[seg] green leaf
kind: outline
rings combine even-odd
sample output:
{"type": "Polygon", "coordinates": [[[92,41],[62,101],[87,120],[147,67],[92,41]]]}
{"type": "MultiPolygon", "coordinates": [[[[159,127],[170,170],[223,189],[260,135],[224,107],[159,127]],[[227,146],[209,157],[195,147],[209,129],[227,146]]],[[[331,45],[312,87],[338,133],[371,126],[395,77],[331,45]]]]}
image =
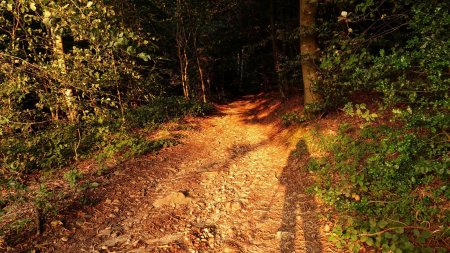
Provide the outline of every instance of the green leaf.
{"type": "Polygon", "coordinates": [[[354,253],[355,252],[359,252],[361,248],[361,245],[359,243],[355,243],[354,247],[353,248],[354,253]]]}
{"type": "Polygon", "coordinates": [[[89,1],[86,6],[88,8],[90,8],[93,4],[93,2],[91,1],[89,1]]]}
{"type": "Polygon", "coordinates": [[[138,57],[143,60],[147,62],[151,57],[147,54],[142,52],[138,54],[138,57]]]}
{"type": "Polygon", "coordinates": [[[371,237],[367,238],[366,242],[365,243],[369,246],[373,246],[374,245],[374,241],[373,238],[369,238],[371,237]]]}
{"type": "Polygon", "coordinates": [[[360,239],[361,242],[366,242],[367,241],[369,237],[367,236],[362,236],[360,239]]]}
{"type": "Polygon", "coordinates": [[[404,232],[404,228],[398,228],[394,230],[396,231],[395,232],[398,234],[403,234],[404,232]]]}
{"type": "Polygon", "coordinates": [[[431,237],[431,232],[427,230],[426,230],[422,232],[421,237],[425,239],[429,239],[427,238],[431,237]]]}
{"type": "Polygon", "coordinates": [[[377,223],[375,219],[370,219],[369,222],[371,228],[375,228],[377,225],[377,223]]]}
{"type": "Polygon", "coordinates": [[[37,10],[36,5],[33,1],[31,4],[30,2],[30,8],[32,11],[36,11],[37,10]]]}
{"type": "Polygon", "coordinates": [[[381,228],[385,228],[388,223],[389,222],[384,221],[386,220],[382,220],[378,222],[378,227],[381,228]]]}

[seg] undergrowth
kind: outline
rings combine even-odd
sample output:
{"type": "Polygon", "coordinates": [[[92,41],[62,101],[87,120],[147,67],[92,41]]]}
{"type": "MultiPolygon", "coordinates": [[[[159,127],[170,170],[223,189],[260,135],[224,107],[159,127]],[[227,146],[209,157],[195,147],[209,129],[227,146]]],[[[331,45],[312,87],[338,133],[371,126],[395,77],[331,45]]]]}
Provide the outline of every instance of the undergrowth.
{"type": "Polygon", "coordinates": [[[65,205],[69,195],[77,194],[84,190],[97,187],[99,183],[93,182],[80,184],[84,175],[76,168],[76,164],[88,159],[96,161],[100,176],[112,164],[117,164],[136,156],[178,144],[179,137],[153,140],[144,136],[154,130],[163,123],[176,120],[188,116],[203,116],[212,111],[211,105],[186,100],[179,97],[170,97],[157,99],[143,106],[126,111],[123,121],[121,115],[112,114],[108,117],[100,118],[85,118],[77,124],[71,124],[60,121],[45,126],[23,125],[18,126],[10,125],[1,125],[3,130],[0,136],[0,188],[2,192],[0,200],[0,218],[5,218],[0,227],[0,238],[20,233],[26,226],[26,216],[19,219],[12,219],[8,224],[4,215],[15,211],[11,207],[24,205],[20,203],[32,203],[32,209],[36,209],[39,216],[44,216],[56,214],[60,207],[65,205]],[[46,187],[46,178],[50,178],[53,174],[57,175],[60,171],[64,171],[62,177],[71,189],[62,188],[59,192],[46,187]],[[38,189],[30,188],[33,183],[28,179],[34,175],[38,176],[38,182],[44,182],[38,189]]]}
{"type": "Polygon", "coordinates": [[[450,126],[450,115],[445,111],[418,110],[414,112],[409,108],[392,110],[388,121],[375,120],[381,114],[388,114],[387,111],[375,113],[370,112],[365,105],[354,105],[348,104],[344,110],[347,114],[362,120],[359,124],[342,122],[336,135],[327,135],[317,131],[312,131],[307,139],[312,149],[316,149],[326,154],[309,160],[307,169],[315,175],[316,183],[311,189],[323,202],[333,208],[333,213],[328,213],[328,219],[335,224],[328,239],[338,247],[357,252],[367,247],[386,252],[445,252],[450,234],[450,211],[448,207],[450,196],[449,179],[450,169],[450,140],[447,132],[450,126]]]}
{"type": "MultiPolygon", "coordinates": [[[[341,25],[325,19],[320,19],[319,37],[330,39],[324,43],[320,64],[320,78],[315,87],[326,109],[330,111],[340,108],[353,119],[346,121],[347,116],[340,118],[341,128],[335,136],[315,135],[313,144],[320,143],[324,153],[321,159],[311,159],[308,168],[316,175],[317,183],[312,190],[335,211],[331,217],[335,224],[329,239],[347,251],[358,252],[370,248],[377,252],[445,252],[449,249],[450,225],[449,201],[450,135],[449,65],[450,53],[448,31],[449,24],[448,1],[362,1],[356,4],[352,1],[340,1],[342,10],[341,19],[348,21],[349,34],[334,32],[331,39],[330,32],[341,25]],[[377,25],[386,26],[386,18],[391,15],[403,27],[395,31],[383,33],[377,25]],[[366,105],[360,102],[366,102],[377,106],[377,111],[366,105]],[[374,18],[370,26],[367,17],[374,18]],[[359,103],[344,105],[348,101],[359,103]]],[[[336,7],[330,2],[321,6],[322,10],[336,7]]]]}

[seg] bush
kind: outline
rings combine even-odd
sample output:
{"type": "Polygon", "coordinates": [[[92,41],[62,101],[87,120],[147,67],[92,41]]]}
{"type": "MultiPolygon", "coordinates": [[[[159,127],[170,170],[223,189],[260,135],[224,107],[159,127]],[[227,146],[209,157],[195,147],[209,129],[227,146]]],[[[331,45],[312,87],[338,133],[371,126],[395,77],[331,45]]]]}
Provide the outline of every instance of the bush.
{"type": "Polygon", "coordinates": [[[445,248],[439,248],[449,236],[450,213],[445,207],[449,204],[450,145],[448,132],[450,128],[449,105],[450,81],[448,67],[450,63],[450,45],[448,36],[449,18],[449,3],[440,1],[403,1],[364,1],[355,5],[352,1],[330,1],[322,4],[319,15],[324,17],[337,8],[348,13],[338,18],[338,22],[320,18],[318,28],[323,50],[321,62],[321,76],[316,88],[323,98],[326,108],[338,108],[355,98],[372,102],[374,97],[379,104],[380,110],[375,114],[369,111],[365,104],[347,103],[343,110],[349,115],[361,119],[363,123],[356,126],[345,125],[337,136],[327,141],[328,158],[310,160],[309,169],[317,175],[317,184],[313,191],[334,209],[338,220],[329,238],[339,246],[348,247],[355,252],[365,245],[387,252],[445,252],[445,248]]]}
{"type": "Polygon", "coordinates": [[[329,239],[338,245],[351,247],[356,253],[363,244],[387,251],[424,252],[443,243],[438,241],[449,236],[450,230],[444,224],[450,224],[450,213],[444,207],[450,198],[449,178],[450,174],[450,146],[445,132],[450,125],[450,116],[439,113],[427,116],[425,125],[423,113],[412,114],[405,110],[391,126],[384,125],[364,124],[362,129],[354,126],[344,124],[338,135],[327,140],[328,145],[324,145],[329,154],[326,158],[311,160],[308,165],[309,170],[317,174],[317,183],[312,190],[328,204],[334,207],[339,217],[329,239]]]}
{"type": "Polygon", "coordinates": [[[297,125],[302,123],[306,121],[306,118],[303,116],[298,114],[298,112],[290,112],[286,113],[281,116],[282,122],[284,126],[297,125]]]}
{"type": "Polygon", "coordinates": [[[141,107],[131,110],[129,110],[126,116],[127,122],[130,127],[143,127],[147,125],[153,125],[162,123],[170,120],[187,116],[204,116],[212,111],[213,109],[211,105],[192,100],[187,100],[182,97],[160,97],[141,107]]]}

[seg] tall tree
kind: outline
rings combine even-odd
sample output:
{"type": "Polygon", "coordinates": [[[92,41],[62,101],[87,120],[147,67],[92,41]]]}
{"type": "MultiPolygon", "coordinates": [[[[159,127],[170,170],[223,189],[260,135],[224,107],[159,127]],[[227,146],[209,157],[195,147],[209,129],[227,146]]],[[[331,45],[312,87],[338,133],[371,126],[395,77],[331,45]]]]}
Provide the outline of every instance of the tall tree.
{"type": "Polygon", "coordinates": [[[314,30],[315,26],[315,18],[317,10],[317,0],[300,0],[300,23],[301,31],[300,42],[301,64],[304,88],[304,104],[307,105],[317,102],[319,99],[318,95],[314,92],[313,88],[314,84],[318,79],[317,69],[315,66],[315,61],[318,57],[319,49],[317,41],[314,30]]]}

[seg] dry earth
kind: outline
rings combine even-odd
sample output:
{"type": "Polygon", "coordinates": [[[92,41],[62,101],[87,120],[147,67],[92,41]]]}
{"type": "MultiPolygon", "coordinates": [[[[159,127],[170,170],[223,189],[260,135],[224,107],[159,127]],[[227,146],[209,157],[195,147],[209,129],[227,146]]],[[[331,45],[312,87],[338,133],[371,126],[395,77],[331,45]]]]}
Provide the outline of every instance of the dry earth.
{"type": "Polygon", "coordinates": [[[226,105],[217,106],[217,115],[201,119],[190,119],[189,124],[194,127],[177,132],[185,135],[182,144],[162,150],[157,154],[150,154],[120,165],[92,196],[95,204],[83,207],[75,207],[64,214],[58,222],[48,222],[44,234],[32,244],[35,252],[263,252],[334,252],[326,241],[318,213],[319,208],[314,198],[305,192],[311,180],[301,169],[310,155],[304,147],[291,139],[290,129],[281,127],[280,112],[298,101],[282,104],[269,96],[262,94],[257,96],[249,96],[226,105]]]}

